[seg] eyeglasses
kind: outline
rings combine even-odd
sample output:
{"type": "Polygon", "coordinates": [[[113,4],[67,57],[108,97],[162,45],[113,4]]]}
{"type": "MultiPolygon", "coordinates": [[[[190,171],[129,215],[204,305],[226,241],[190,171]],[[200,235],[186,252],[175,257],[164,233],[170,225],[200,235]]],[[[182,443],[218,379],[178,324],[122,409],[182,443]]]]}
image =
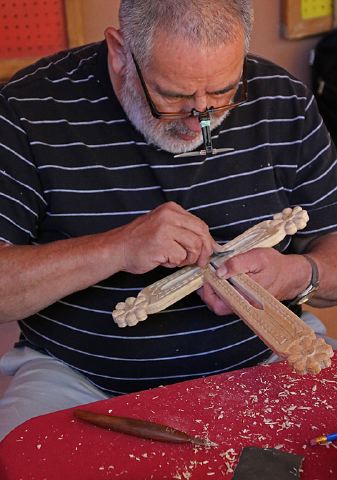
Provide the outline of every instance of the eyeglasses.
{"type": "Polygon", "coordinates": [[[178,120],[193,117],[198,117],[204,141],[205,149],[197,152],[189,152],[177,155],[175,157],[213,154],[233,150],[233,148],[214,149],[212,145],[211,131],[210,129],[211,123],[210,114],[231,110],[246,102],[248,97],[247,67],[246,57],[244,61],[241,82],[243,83],[239,93],[239,97],[235,102],[218,107],[213,107],[208,108],[203,112],[193,109],[189,112],[160,112],[157,108],[151,97],[139,65],[133,53],[132,54],[132,58],[146,99],[153,117],[157,119],[178,120]]]}
{"type": "MultiPolygon", "coordinates": [[[[154,117],[158,119],[182,119],[187,118],[191,116],[198,116],[199,114],[205,112],[200,112],[194,109],[189,112],[162,112],[158,110],[150,95],[139,65],[133,53],[132,56],[136,69],[141,84],[152,115],[154,117]]],[[[242,104],[247,101],[248,95],[248,85],[246,71],[246,58],[244,61],[242,75],[242,86],[240,98],[236,101],[219,107],[212,107],[205,109],[209,113],[213,113],[225,111],[230,110],[242,104]]]]}

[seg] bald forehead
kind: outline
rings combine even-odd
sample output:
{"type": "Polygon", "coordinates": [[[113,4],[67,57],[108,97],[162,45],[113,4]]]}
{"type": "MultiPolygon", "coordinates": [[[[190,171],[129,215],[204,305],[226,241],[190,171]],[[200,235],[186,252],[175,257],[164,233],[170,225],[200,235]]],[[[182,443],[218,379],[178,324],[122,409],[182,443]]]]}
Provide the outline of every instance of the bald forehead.
{"type": "Polygon", "coordinates": [[[153,69],[156,65],[171,62],[172,69],[175,64],[184,63],[187,69],[190,64],[196,64],[201,66],[205,63],[210,63],[214,60],[220,63],[226,60],[230,63],[233,57],[243,58],[245,54],[245,42],[243,28],[237,30],[236,36],[231,41],[222,43],[216,46],[205,44],[197,44],[181,36],[172,35],[170,32],[162,31],[157,32],[155,38],[151,54],[150,65],[153,69]]]}

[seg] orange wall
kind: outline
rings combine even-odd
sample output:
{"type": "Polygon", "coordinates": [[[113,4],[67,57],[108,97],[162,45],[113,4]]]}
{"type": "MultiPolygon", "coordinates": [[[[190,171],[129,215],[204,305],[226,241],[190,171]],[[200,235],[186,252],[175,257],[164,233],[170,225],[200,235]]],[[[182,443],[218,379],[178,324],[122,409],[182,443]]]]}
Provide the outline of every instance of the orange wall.
{"type": "Polygon", "coordinates": [[[83,21],[84,33],[87,42],[96,41],[103,38],[103,33],[106,26],[113,25],[118,26],[118,11],[120,0],[82,0],[83,21]]]}
{"type": "MultiPolygon", "coordinates": [[[[251,47],[251,51],[272,60],[288,69],[289,71],[306,83],[310,84],[310,70],[308,62],[310,49],[317,43],[319,37],[314,37],[298,40],[287,40],[283,38],[280,32],[281,12],[281,0],[253,0],[255,12],[255,23],[251,47]]],[[[95,41],[103,38],[104,28],[110,24],[117,25],[117,13],[120,0],[83,0],[84,35],[87,42],[95,41]]]]}

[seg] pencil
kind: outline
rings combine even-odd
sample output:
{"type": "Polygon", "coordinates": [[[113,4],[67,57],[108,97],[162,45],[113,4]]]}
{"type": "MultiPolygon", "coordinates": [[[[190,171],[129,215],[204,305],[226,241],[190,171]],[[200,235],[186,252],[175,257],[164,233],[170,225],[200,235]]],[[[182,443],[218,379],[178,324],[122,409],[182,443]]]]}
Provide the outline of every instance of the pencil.
{"type": "Polygon", "coordinates": [[[333,434],[323,435],[322,435],[310,440],[310,445],[314,446],[317,445],[325,445],[333,441],[337,440],[337,433],[331,433],[333,434]]]}

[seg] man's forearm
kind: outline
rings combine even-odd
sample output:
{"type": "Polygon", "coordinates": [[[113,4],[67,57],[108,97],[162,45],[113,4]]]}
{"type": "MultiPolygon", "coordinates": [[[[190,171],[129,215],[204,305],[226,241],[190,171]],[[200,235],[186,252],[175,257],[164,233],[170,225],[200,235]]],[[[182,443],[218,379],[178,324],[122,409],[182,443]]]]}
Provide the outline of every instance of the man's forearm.
{"type": "Polygon", "coordinates": [[[118,229],[110,232],[54,242],[49,244],[37,246],[8,246],[3,243],[0,247],[0,323],[18,320],[26,317],[44,308],[58,300],[77,291],[84,289],[112,275],[121,269],[122,250],[123,246],[118,229]]]}
{"type": "Polygon", "coordinates": [[[171,267],[183,266],[196,263],[205,264],[213,251],[215,243],[209,232],[208,226],[200,219],[173,202],[169,202],[159,206],[147,214],[138,217],[130,223],[104,233],[56,242],[40,246],[0,246],[0,322],[17,320],[28,316],[70,294],[88,287],[122,270],[134,274],[146,273],[160,265],[171,267]]]}

